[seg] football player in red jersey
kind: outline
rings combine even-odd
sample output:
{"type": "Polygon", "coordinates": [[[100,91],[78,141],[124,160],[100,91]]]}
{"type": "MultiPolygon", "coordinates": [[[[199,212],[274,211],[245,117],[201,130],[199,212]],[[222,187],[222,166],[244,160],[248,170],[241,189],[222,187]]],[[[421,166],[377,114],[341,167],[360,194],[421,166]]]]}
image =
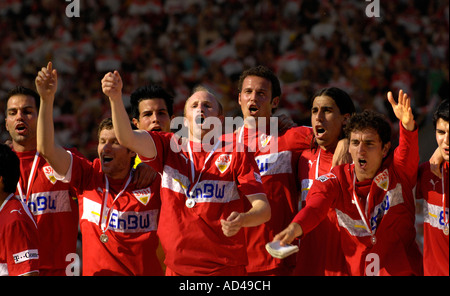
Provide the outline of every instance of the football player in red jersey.
{"type": "Polygon", "coordinates": [[[67,274],[65,270],[68,263],[66,259],[67,255],[76,253],[76,248],[78,232],[78,205],[73,198],[75,194],[70,188],[68,184],[57,182],[51,168],[44,158],[40,156],[36,149],[36,136],[37,118],[40,104],[39,95],[33,90],[20,86],[13,89],[8,93],[5,124],[12,140],[12,148],[20,160],[21,174],[16,193],[29,208],[35,219],[40,233],[40,276],[53,275],[63,276],[67,274]]]}
{"type": "Polygon", "coordinates": [[[259,226],[245,229],[247,241],[247,251],[249,255],[249,263],[246,268],[250,276],[269,275],[290,275],[295,265],[295,256],[280,260],[271,256],[266,252],[265,244],[273,239],[273,236],[286,227],[297,212],[298,202],[297,177],[296,176],[298,159],[303,150],[309,148],[313,133],[311,127],[293,127],[279,132],[276,124],[271,122],[273,114],[277,108],[280,101],[281,93],[280,82],[274,73],[268,68],[264,66],[256,66],[245,71],[241,74],[238,87],[239,91],[239,102],[244,118],[244,126],[237,131],[238,142],[253,150],[272,212],[271,220],[259,226]]]}
{"type": "Polygon", "coordinates": [[[431,172],[430,166],[430,162],[423,163],[419,168],[418,182],[416,194],[417,199],[423,199],[424,229],[424,248],[423,253],[424,275],[437,276],[449,276],[449,100],[445,99],[438,107],[433,116],[433,123],[435,127],[435,133],[438,146],[437,150],[443,160],[440,177],[431,172]]]}
{"type": "Polygon", "coordinates": [[[0,239],[1,243],[0,254],[0,276],[15,276],[22,275],[27,276],[38,275],[39,271],[39,239],[37,226],[31,214],[28,209],[14,194],[20,175],[20,170],[19,159],[6,144],[0,144],[0,239]]]}
{"type": "Polygon", "coordinates": [[[162,275],[162,270],[156,255],[158,241],[156,233],[160,206],[160,200],[154,193],[159,192],[160,182],[153,182],[149,187],[141,189],[136,187],[132,180],[135,153],[125,147],[120,145],[116,139],[111,119],[104,119],[100,125],[98,133],[99,139],[98,150],[99,158],[92,163],[65,150],[54,142],[53,111],[53,105],[57,84],[57,73],[50,63],[41,70],[36,78],[36,85],[41,97],[41,106],[38,119],[37,146],[39,151],[50,164],[54,170],[55,178],[77,188],[80,211],[80,226],[82,235],[83,253],[83,275],[162,275]]]}
{"type": "Polygon", "coordinates": [[[419,158],[418,147],[418,133],[410,105],[410,98],[400,90],[397,104],[389,91],[388,99],[396,116],[400,122],[400,144],[394,151],[390,153],[390,124],[379,114],[372,111],[365,111],[352,116],[346,126],[346,135],[349,140],[349,151],[353,160],[353,164],[340,165],[332,169],[330,173],[319,177],[313,184],[308,194],[311,201],[297,215],[289,226],[273,238],[284,244],[290,243],[295,237],[306,235],[326,217],[330,207],[334,208],[337,218],[337,224],[340,230],[341,245],[350,275],[423,275],[422,257],[415,240],[416,233],[414,225],[415,215],[414,199],[412,190],[416,183],[419,158]]]}
{"type": "Polygon", "coordinates": [[[153,165],[162,175],[162,201],[160,227],[158,231],[166,257],[166,275],[246,275],[245,266],[247,262],[244,233],[240,228],[258,225],[270,219],[270,209],[262,187],[259,173],[253,158],[245,152],[237,153],[233,146],[235,142],[227,143],[221,138],[214,143],[203,143],[203,137],[211,132],[214,127],[207,128],[205,121],[213,118],[217,120],[222,119],[221,106],[217,99],[204,88],[197,89],[186,102],[185,107],[186,124],[189,130],[188,141],[180,143],[171,134],[154,132],[132,131],[128,124],[128,116],[122,102],[122,81],[118,72],[105,74],[102,83],[103,92],[110,98],[115,131],[120,143],[137,152],[143,161],[154,161],[153,165]],[[251,209],[246,209],[243,198],[247,199],[251,205],[251,209]]]}
{"type": "MultiPolygon", "coordinates": [[[[313,97],[311,112],[311,122],[314,133],[314,140],[311,149],[305,149],[299,159],[298,170],[298,175],[301,187],[301,208],[305,207],[308,200],[308,193],[314,181],[320,176],[331,171],[333,156],[339,141],[345,137],[344,130],[345,125],[349,118],[355,111],[354,105],[349,95],[339,88],[331,87],[318,91],[313,97]]],[[[297,264],[293,275],[319,276],[328,275],[348,275],[343,254],[339,242],[339,234],[338,229],[335,225],[336,215],[334,210],[330,209],[327,218],[316,228],[305,237],[301,239],[297,256],[297,264]],[[322,246],[330,246],[325,248],[322,246]]]]}

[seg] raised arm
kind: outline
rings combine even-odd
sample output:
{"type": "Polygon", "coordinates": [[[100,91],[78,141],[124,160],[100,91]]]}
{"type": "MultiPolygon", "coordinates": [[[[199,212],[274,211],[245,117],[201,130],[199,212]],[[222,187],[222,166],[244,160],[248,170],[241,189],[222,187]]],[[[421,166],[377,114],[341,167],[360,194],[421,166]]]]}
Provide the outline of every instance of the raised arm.
{"type": "Polygon", "coordinates": [[[53,107],[54,100],[57,87],[57,70],[52,68],[52,64],[50,61],[47,66],[42,68],[39,72],[35,80],[36,88],[40,96],[40,107],[37,124],[37,150],[46,160],[59,175],[65,176],[70,166],[71,161],[71,157],[65,149],[55,143],[54,138],[53,107]]]}
{"type": "Polygon", "coordinates": [[[131,130],[130,121],[122,100],[122,89],[123,85],[121,77],[117,70],[114,73],[108,72],[101,81],[102,85],[102,89],[104,94],[109,97],[111,108],[114,131],[117,138],[120,144],[137,153],[147,158],[152,158],[156,156],[156,148],[154,142],[146,131],[136,130],[131,130]]]}
{"type": "Polygon", "coordinates": [[[415,128],[415,123],[414,118],[410,104],[410,99],[408,95],[401,90],[400,89],[398,99],[398,103],[396,103],[394,98],[392,92],[388,91],[387,97],[397,118],[402,124],[405,129],[412,132],[415,128]]]}
{"type": "Polygon", "coordinates": [[[417,179],[417,175],[420,158],[419,153],[418,133],[410,104],[410,99],[407,94],[400,90],[399,92],[398,103],[395,102],[391,92],[388,93],[387,97],[397,118],[401,123],[403,130],[400,128],[399,144],[394,151],[394,158],[393,163],[396,168],[404,175],[406,180],[411,181],[411,186],[413,187],[417,179]]]}

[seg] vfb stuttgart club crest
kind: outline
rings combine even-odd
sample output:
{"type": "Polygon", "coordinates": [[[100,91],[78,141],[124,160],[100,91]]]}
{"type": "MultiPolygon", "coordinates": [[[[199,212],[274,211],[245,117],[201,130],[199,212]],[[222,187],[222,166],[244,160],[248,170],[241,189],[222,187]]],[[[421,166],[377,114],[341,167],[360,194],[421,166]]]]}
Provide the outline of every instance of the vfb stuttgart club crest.
{"type": "Polygon", "coordinates": [[[232,155],[230,154],[222,154],[216,159],[215,164],[221,173],[223,173],[227,170],[231,163],[232,157],[232,155]]]}

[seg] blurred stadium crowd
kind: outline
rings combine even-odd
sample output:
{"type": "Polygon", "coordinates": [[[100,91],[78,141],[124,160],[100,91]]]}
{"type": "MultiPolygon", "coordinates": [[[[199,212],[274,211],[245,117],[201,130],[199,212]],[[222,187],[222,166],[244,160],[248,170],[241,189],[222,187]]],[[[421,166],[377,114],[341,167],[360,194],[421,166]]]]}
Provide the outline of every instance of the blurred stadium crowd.
{"type": "MultiPolygon", "coordinates": [[[[239,0],[80,0],[80,17],[69,18],[66,14],[67,5],[73,1],[33,0],[1,0],[0,8],[0,96],[4,97],[8,90],[20,84],[34,89],[34,79],[39,69],[51,59],[59,74],[59,88],[55,105],[56,137],[65,146],[75,146],[90,159],[96,156],[97,127],[102,118],[109,115],[109,104],[102,94],[100,80],[107,71],[118,69],[124,80],[124,93],[128,95],[139,86],[150,83],[160,83],[175,96],[175,115],[181,115],[185,99],[195,85],[202,84],[214,90],[221,98],[227,116],[239,115],[237,100],[237,78],[245,68],[259,64],[267,65],[276,72],[282,83],[283,96],[280,111],[289,114],[298,125],[310,124],[309,104],[312,94],[320,88],[331,85],[342,88],[351,95],[359,109],[372,108],[387,114],[385,95],[387,91],[401,88],[412,95],[414,109],[419,123],[424,124],[441,98],[449,98],[449,2],[445,0],[380,0],[380,17],[367,17],[365,10],[370,2],[363,0],[239,0]]],[[[3,143],[8,137],[3,124],[0,130],[0,139],[3,143]]],[[[0,121],[4,123],[4,112],[0,112],[0,121]]],[[[0,101],[0,109],[4,110],[5,102],[0,101]]]]}

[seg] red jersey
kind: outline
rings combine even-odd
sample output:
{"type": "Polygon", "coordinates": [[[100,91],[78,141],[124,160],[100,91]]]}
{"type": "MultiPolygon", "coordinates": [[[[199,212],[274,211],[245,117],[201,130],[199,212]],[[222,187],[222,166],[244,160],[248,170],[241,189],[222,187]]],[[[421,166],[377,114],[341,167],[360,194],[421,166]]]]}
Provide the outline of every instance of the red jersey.
{"type": "Polygon", "coordinates": [[[416,183],[419,158],[418,149],[418,131],[408,132],[400,123],[400,145],[383,162],[374,179],[361,182],[354,182],[354,164],[347,164],[335,167],[329,173],[318,178],[313,184],[309,192],[307,206],[299,212],[293,221],[302,226],[305,236],[326,217],[330,206],[335,210],[340,233],[340,241],[350,275],[376,274],[381,275],[423,275],[422,257],[419,249],[415,241],[416,234],[414,222],[415,218],[415,204],[412,190],[416,183]],[[354,200],[354,196],[361,197],[368,197],[354,200]]]}
{"type": "Polygon", "coordinates": [[[63,181],[77,188],[80,214],[80,227],[82,235],[83,255],[83,275],[154,275],[159,276],[163,275],[156,253],[158,245],[158,239],[156,234],[160,203],[158,196],[160,184],[159,179],[154,180],[150,187],[137,190],[131,182],[127,187],[128,178],[118,180],[107,179],[101,170],[101,164],[97,158],[93,163],[85,159],[72,155],[71,168],[63,181]],[[103,208],[103,217],[102,221],[108,240],[105,244],[99,239],[102,234],[100,220],[100,214],[103,208]],[[103,205],[106,196],[106,206],[103,205]],[[120,196],[117,195],[124,190],[120,196]]]}
{"type": "Polygon", "coordinates": [[[0,240],[1,244],[0,253],[0,276],[8,275],[13,276],[23,275],[32,272],[39,271],[39,239],[37,227],[31,215],[24,204],[12,194],[0,205],[0,240]]]}
{"type": "Polygon", "coordinates": [[[255,146],[254,154],[262,179],[263,184],[271,209],[272,215],[270,221],[258,226],[245,229],[247,240],[247,250],[249,257],[249,263],[246,268],[249,273],[256,273],[275,269],[279,267],[287,268],[288,274],[295,265],[295,255],[282,260],[273,257],[265,250],[265,244],[273,240],[274,236],[288,226],[298,210],[298,185],[296,177],[297,173],[297,165],[299,157],[302,151],[310,147],[313,133],[312,128],[306,127],[295,127],[280,133],[277,137],[263,133],[258,130],[250,130],[246,128],[241,128],[238,133],[238,141],[245,144],[250,149],[255,146]]]}
{"type": "MultiPolygon", "coordinates": [[[[300,240],[299,251],[297,254],[297,263],[293,275],[311,276],[338,275],[346,275],[348,274],[344,255],[340,246],[340,236],[336,221],[337,221],[335,209],[330,208],[325,219],[314,229],[300,240]]],[[[333,153],[322,149],[319,147],[316,149],[305,149],[299,159],[298,170],[298,175],[301,185],[301,203],[300,208],[305,207],[308,202],[309,197],[308,193],[313,183],[318,177],[330,172],[332,165],[333,153]]]]}
{"type": "Polygon", "coordinates": [[[43,157],[39,156],[36,158],[36,150],[24,152],[15,152],[20,160],[20,167],[21,175],[18,186],[22,192],[21,195],[17,189],[16,193],[17,197],[23,196],[23,202],[27,205],[37,224],[40,234],[40,275],[57,275],[64,276],[66,267],[69,263],[66,260],[66,256],[71,253],[76,253],[76,248],[78,232],[78,206],[75,198],[75,193],[71,191],[69,185],[57,181],[54,176],[53,170],[43,157]],[[29,180],[31,184],[31,191],[25,202],[27,193],[29,180]],[[32,174],[33,161],[36,159],[36,171],[32,174]],[[33,175],[30,181],[29,175],[33,175]]]}
{"type": "MultiPolygon", "coordinates": [[[[227,237],[223,234],[220,219],[226,220],[233,211],[244,212],[247,200],[246,196],[264,193],[259,172],[254,159],[248,152],[237,152],[235,148],[235,142],[219,141],[216,150],[203,150],[200,144],[191,142],[180,144],[173,138],[171,133],[149,132],[155,144],[157,151],[157,155],[150,163],[162,175],[161,196],[161,215],[158,232],[165,255],[165,265],[176,274],[185,275],[207,275],[214,274],[231,267],[244,267],[247,263],[247,256],[244,231],[241,229],[235,236],[227,237]],[[191,153],[186,145],[190,145],[191,153]]],[[[148,162],[151,160],[140,156],[142,161],[148,162]]]]}
{"type": "Polygon", "coordinates": [[[430,169],[430,163],[426,162],[420,166],[419,171],[417,190],[417,199],[424,199],[424,206],[423,210],[424,216],[424,244],[423,255],[424,275],[437,276],[449,276],[449,235],[444,233],[446,222],[448,228],[449,206],[449,163],[445,162],[443,166],[443,176],[440,178],[433,174],[430,169]],[[445,191],[445,196],[442,195],[445,191]]]}

